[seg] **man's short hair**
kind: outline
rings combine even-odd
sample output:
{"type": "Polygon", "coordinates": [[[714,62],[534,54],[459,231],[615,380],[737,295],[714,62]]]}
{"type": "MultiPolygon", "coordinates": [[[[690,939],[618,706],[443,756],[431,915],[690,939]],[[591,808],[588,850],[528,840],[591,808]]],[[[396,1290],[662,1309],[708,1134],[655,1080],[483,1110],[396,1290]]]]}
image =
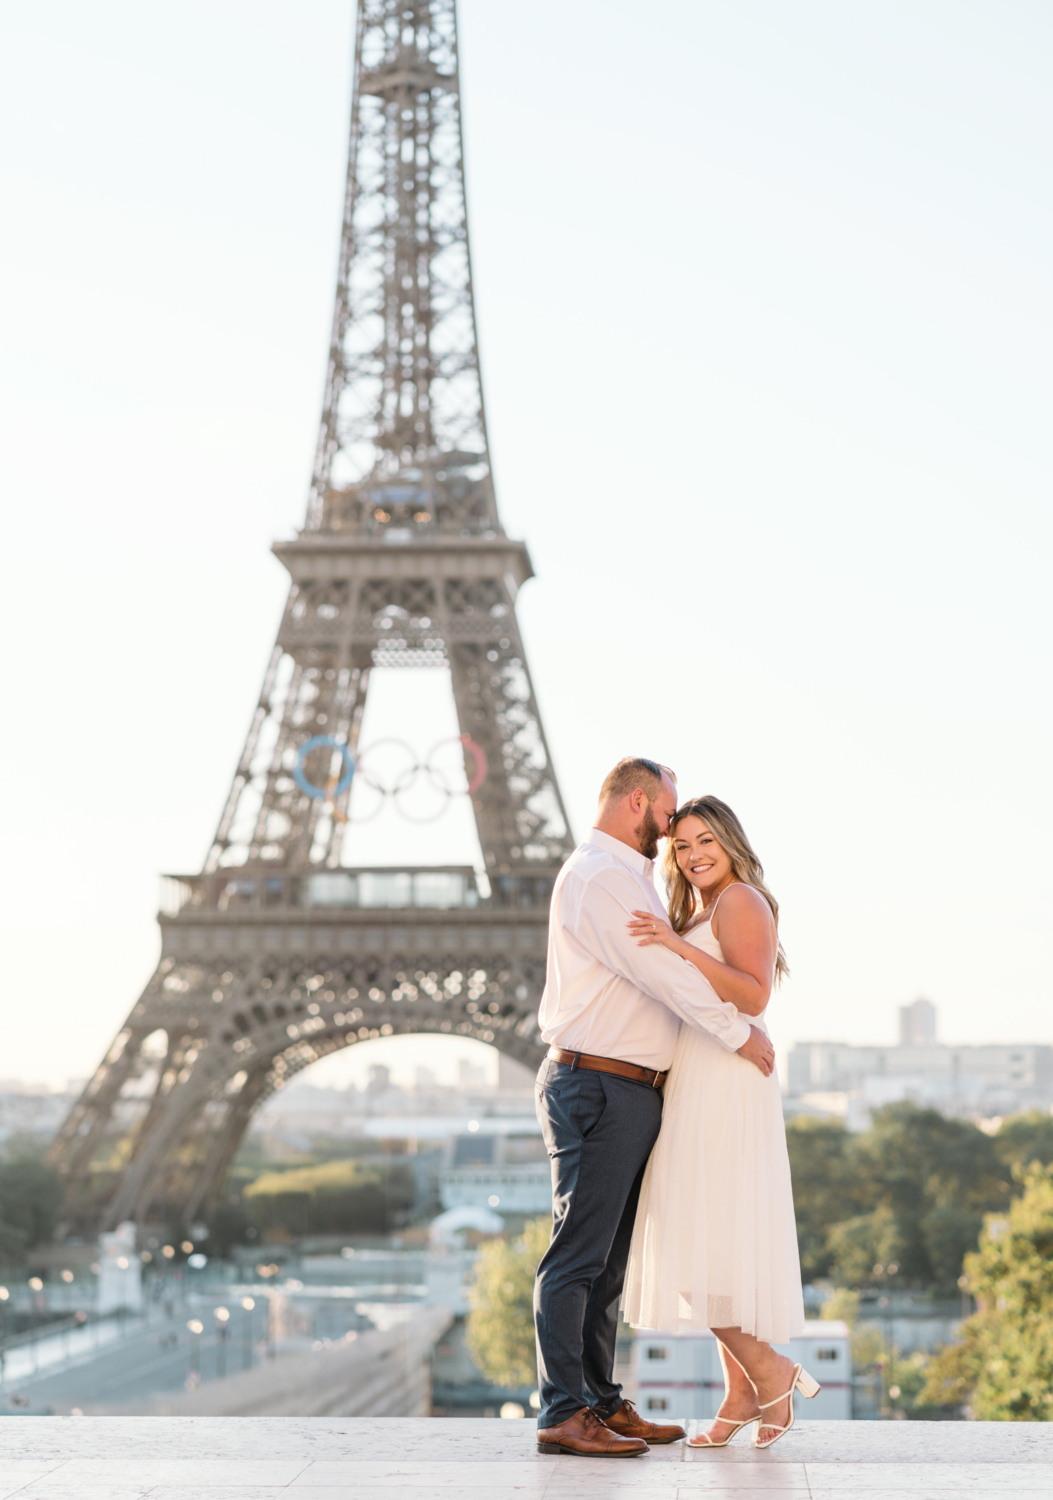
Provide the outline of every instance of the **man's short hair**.
{"type": "Polygon", "coordinates": [[[600,792],[599,801],[601,806],[628,796],[637,788],[642,789],[651,802],[659,795],[663,778],[667,778],[676,785],[676,775],[667,767],[653,760],[641,757],[626,757],[617,763],[604,780],[600,792]]]}

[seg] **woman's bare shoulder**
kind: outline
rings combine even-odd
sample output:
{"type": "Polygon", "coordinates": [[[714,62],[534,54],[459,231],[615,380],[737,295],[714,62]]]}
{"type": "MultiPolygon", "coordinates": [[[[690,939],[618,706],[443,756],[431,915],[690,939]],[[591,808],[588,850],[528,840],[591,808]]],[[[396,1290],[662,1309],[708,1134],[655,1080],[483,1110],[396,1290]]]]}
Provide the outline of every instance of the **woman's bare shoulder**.
{"type": "Polygon", "coordinates": [[[744,882],[739,881],[725,889],[720,898],[720,908],[725,911],[733,911],[743,913],[754,911],[770,916],[770,908],[766,899],[756,888],[744,882]]]}
{"type": "Polygon", "coordinates": [[[764,896],[753,887],[743,882],[738,882],[724,889],[713,917],[713,929],[716,936],[722,931],[729,935],[729,928],[745,934],[771,925],[772,919],[771,910],[764,896]]]}

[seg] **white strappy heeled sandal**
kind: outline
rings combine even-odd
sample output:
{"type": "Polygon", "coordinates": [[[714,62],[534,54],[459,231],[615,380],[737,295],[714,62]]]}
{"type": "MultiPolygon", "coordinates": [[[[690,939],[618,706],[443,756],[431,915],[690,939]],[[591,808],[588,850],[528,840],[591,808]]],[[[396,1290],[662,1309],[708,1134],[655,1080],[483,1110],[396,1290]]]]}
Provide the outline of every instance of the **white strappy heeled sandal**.
{"type": "Polygon", "coordinates": [[[687,1446],[694,1448],[722,1448],[728,1445],[741,1429],[757,1419],[751,1417],[742,1421],[727,1419],[717,1416],[714,1420],[729,1426],[731,1430],[722,1441],[714,1441],[708,1433],[693,1437],[688,1439],[687,1446]]]}
{"type": "Polygon", "coordinates": [[[762,1411],[789,1399],[789,1422],[784,1426],[780,1427],[773,1423],[765,1422],[762,1417],[755,1418],[755,1430],[752,1446],[762,1449],[771,1446],[793,1427],[795,1419],[793,1398],[795,1391],[799,1391],[807,1399],[815,1398],[821,1388],[818,1382],[805,1371],[801,1364],[794,1366],[794,1374],[789,1390],[781,1396],[759,1406],[762,1411]],[[761,1428],[774,1429],[776,1435],[763,1442],[758,1441],[761,1428]]]}

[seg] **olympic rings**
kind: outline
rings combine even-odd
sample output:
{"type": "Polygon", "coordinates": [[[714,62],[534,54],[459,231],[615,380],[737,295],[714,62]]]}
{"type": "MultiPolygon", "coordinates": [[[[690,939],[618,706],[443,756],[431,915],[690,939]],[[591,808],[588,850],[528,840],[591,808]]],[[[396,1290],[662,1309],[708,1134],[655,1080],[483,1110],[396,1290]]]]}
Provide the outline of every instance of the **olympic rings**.
{"type": "Polygon", "coordinates": [[[441,815],[447,803],[456,795],[474,795],[488,778],[488,763],[484,750],[468,734],[434,743],[423,762],[418,761],[412,747],[395,737],[378,741],[354,757],[346,746],[331,736],[315,736],[305,742],[298,751],[292,774],[298,788],[313,799],[332,803],[350,787],[356,774],[370,789],[379,794],[376,809],[365,817],[349,819],[347,814],[333,807],[332,814],[336,822],[367,822],[376,817],[389,797],[406,820],[417,823],[431,822],[441,815]],[[438,751],[451,744],[459,744],[473,761],[473,770],[464,792],[451,787],[442,768],[431,763],[438,751]],[[319,787],[307,779],[304,769],[307,754],[323,746],[340,752],[344,768],[340,777],[330,776],[325,787],[319,787]],[[364,762],[384,745],[398,746],[407,753],[407,763],[389,784],[372,773],[364,762]],[[399,800],[414,787],[422,771],[433,789],[443,798],[437,811],[426,816],[416,816],[399,800]]]}
{"type": "Polygon", "coordinates": [[[313,736],[300,746],[292,772],[293,778],[300,790],[314,800],[326,800],[347,790],[351,784],[355,770],[355,761],[346,746],[331,735],[313,736]],[[326,788],[318,787],[307,779],[304,768],[307,756],[312,750],[326,746],[339,752],[346,767],[334,786],[332,779],[326,788]]]}
{"type": "Polygon", "coordinates": [[[483,785],[488,773],[488,763],[484,752],[480,746],[467,735],[460,735],[460,741],[471,753],[476,765],[475,776],[469,781],[467,792],[470,796],[483,785]]]}

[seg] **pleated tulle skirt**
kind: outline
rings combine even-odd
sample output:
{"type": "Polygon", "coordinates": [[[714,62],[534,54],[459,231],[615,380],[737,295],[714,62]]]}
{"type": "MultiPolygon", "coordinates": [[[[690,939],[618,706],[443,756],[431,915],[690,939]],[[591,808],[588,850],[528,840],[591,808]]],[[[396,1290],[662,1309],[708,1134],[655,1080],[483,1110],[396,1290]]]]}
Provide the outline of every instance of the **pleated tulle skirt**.
{"type": "Polygon", "coordinates": [[[804,1315],[795,1219],[778,1076],[768,1077],[706,1033],[683,1024],[666,1086],[661,1132],[644,1177],[622,1300],[623,1314],[633,1326],[675,1333],[735,1326],[765,1341],[782,1342],[803,1333],[804,1315]]]}

